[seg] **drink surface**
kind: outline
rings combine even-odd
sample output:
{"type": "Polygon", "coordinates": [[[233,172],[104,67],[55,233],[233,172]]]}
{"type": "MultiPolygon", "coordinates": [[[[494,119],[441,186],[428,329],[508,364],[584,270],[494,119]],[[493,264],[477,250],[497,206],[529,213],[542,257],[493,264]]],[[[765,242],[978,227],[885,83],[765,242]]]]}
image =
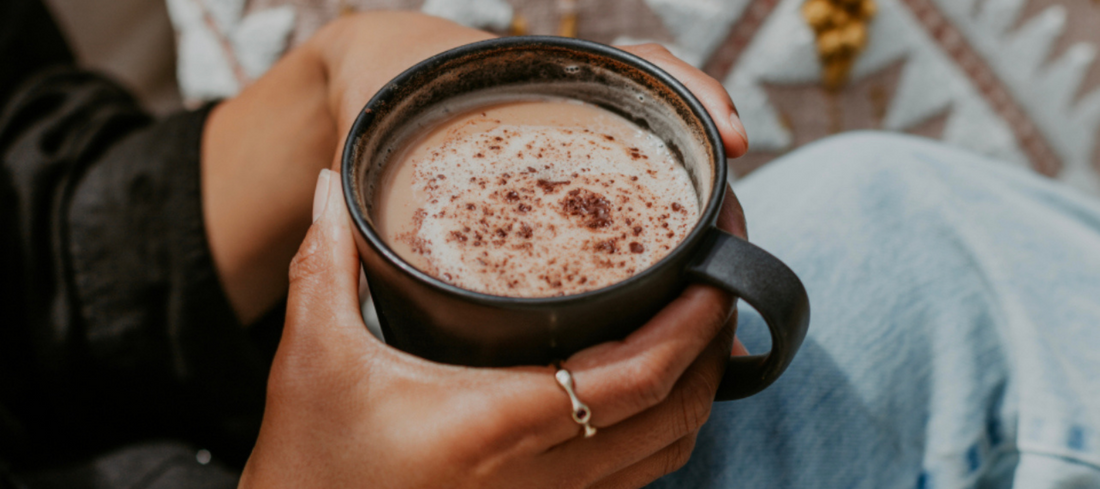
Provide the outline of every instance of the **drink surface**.
{"type": "Polygon", "coordinates": [[[608,286],[634,275],[665,257],[691,230],[698,219],[699,203],[689,175],[660,139],[620,116],[594,106],[568,100],[540,100],[505,103],[481,107],[445,120],[398,151],[388,171],[376,208],[375,224],[386,243],[411,265],[445,282],[476,292],[513,297],[548,297],[575,294],[608,286]]]}

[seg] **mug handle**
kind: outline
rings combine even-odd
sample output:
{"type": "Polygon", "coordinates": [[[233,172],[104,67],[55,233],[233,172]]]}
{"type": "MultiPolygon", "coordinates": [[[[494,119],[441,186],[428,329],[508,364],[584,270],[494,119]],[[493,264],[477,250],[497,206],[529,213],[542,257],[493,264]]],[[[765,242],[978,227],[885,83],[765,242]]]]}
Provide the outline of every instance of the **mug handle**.
{"type": "Polygon", "coordinates": [[[711,228],[701,246],[701,252],[687,269],[687,275],[690,280],[715,286],[734,294],[754,307],[767,323],[772,339],[772,349],[768,354],[734,357],[730,358],[716,396],[718,402],[745,398],[760,392],[774,382],[792,361],[806,334],[810,317],[810,305],[804,286],[792,270],[774,256],[747,241],[716,228],[711,228]]]}

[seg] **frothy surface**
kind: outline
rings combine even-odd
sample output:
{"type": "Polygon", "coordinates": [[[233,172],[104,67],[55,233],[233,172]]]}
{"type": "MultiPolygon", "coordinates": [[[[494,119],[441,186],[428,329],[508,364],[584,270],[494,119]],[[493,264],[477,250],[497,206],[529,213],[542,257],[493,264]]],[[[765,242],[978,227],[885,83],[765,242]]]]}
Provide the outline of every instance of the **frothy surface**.
{"type": "Polygon", "coordinates": [[[483,108],[452,118],[401,151],[379,202],[378,226],[384,239],[402,258],[423,271],[453,285],[488,294],[517,297],[545,297],[582,293],[619,282],[657,262],[671,251],[694,226],[698,218],[697,197],[688,174],[659,139],[619,116],[593,106],[569,101],[512,102],[483,108]]]}

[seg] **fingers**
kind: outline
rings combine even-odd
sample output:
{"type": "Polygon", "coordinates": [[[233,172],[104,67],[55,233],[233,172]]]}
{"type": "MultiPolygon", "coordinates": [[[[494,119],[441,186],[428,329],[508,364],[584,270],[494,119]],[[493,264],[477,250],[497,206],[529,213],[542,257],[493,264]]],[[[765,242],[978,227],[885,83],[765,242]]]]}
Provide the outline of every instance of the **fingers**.
{"type": "Polygon", "coordinates": [[[314,221],[291,264],[286,323],[282,340],[289,346],[323,348],[362,343],[366,330],[361,318],[359,306],[359,260],[352,234],[350,219],[344,201],[339,173],[322,169],[316,188],[313,215],[314,221]]]}
{"type": "MultiPolygon", "coordinates": [[[[560,446],[552,453],[555,463],[567,466],[580,466],[585,463],[593,471],[590,475],[599,478],[615,473],[649,459],[698,431],[709,417],[715,394],[723,376],[733,341],[733,326],[723,328],[721,332],[678,380],[674,389],[661,403],[615,425],[602,429],[595,437],[588,439],[574,438],[560,446]]],[[[685,461],[690,449],[681,454],[685,461]]],[[[593,407],[593,413],[599,412],[593,407]]]]}
{"type": "Polygon", "coordinates": [[[738,158],[748,151],[748,137],[734,104],[728,93],[718,81],[676,57],[665,48],[655,43],[629,46],[619,46],[619,48],[639,56],[655,64],[683,83],[702,104],[713,119],[721,135],[727,156],[731,158],[738,158]]]}
{"type": "Polygon", "coordinates": [[[579,352],[565,362],[565,366],[573,372],[577,396],[592,408],[594,425],[603,427],[613,425],[664,401],[685,371],[723,328],[730,313],[733,299],[727,294],[709,286],[691,285],[682,295],[667,306],[645,325],[622,341],[605,343],[579,352]]]}
{"type": "MultiPolygon", "coordinates": [[[[619,48],[649,60],[682,82],[704,106],[715,122],[722,137],[727,156],[733,158],[741,157],[748,149],[748,138],[735,106],[728,93],[718,81],[679,59],[659,44],[650,43],[632,46],[620,46],[619,48]]],[[[747,230],[743,209],[728,183],[725,190],[726,194],[717,222],[719,228],[744,239],[748,239],[747,230]]],[[[737,340],[732,353],[743,355],[748,353],[742,344],[737,340]]]]}
{"type": "MultiPolygon", "coordinates": [[[[579,438],[584,429],[570,418],[571,407],[569,399],[553,378],[554,370],[536,367],[510,368],[509,378],[497,377],[489,383],[500,387],[520,374],[525,378],[498,392],[508,393],[509,399],[493,399],[492,404],[509,407],[503,417],[508,423],[498,429],[483,426],[476,431],[490,433],[504,445],[515,443],[517,439],[543,447],[553,447],[547,454],[558,461],[547,465],[585,467],[587,480],[594,480],[634,463],[686,435],[699,429],[707,419],[734,342],[735,319],[723,320],[729,310],[729,298],[715,289],[704,286],[693,286],[639,331],[622,342],[605,344],[580,352],[564,364],[574,375],[574,387],[580,400],[589,406],[593,414],[592,424],[599,427],[598,435],[589,439],[579,438]],[[667,345],[670,351],[639,359],[638,351],[658,349],[667,345]],[[666,382],[673,386],[667,391],[659,385],[666,382]],[[700,347],[693,339],[708,342],[700,347]],[[526,428],[517,431],[517,423],[526,428]]],[[[486,374],[504,371],[481,371],[486,374]]]]}
{"type": "Polygon", "coordinates": [[[695,445],[697,434],[693,433],[683,438],[627,468],[611,475],[597,482],[589,487],[597,489],[641,488],[654,481],[683,467],[688,461],[695,445]]]}

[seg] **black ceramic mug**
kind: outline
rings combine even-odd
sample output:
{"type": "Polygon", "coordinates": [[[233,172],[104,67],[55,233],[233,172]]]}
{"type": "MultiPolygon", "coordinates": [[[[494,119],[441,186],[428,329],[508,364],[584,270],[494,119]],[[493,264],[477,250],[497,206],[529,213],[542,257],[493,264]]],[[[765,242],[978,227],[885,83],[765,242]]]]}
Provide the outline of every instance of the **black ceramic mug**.
{"type": "Polygon", "coordinates": [[[506,366],[522,364],[549,364],[595,344],[624,337],[637,329],[693,282],[708,283],[733,293],[753,306],[765,319],[772,337],[772,351],[764,355],[731,358],[716,399],[740,399],[760,391],[776,380],[794,357],[806,333],[810,315],[807,295],[799,279],[788,267],[763,250],[714,226],[724,198],[727,171],[720,134],[704,108],[682,84],[654,65],[634,55],[598,43],[555,37],[508,37],[469,44],[429,58],[396,77],[370,100],[352,127],[343,152],[342,181],[350,213],[358,229],[357,244],[387,344],[411,353],[438,362],[476,366],[506,366]],[[465,100],[488,99],[500,101],[549,96],[580,100],[614,112],[659,136],[687,169],[699,198],[700,220],[682,242],[663,259],[626,280],[586,293],[550,298],[520,298],[488,295],[453,286],[412,267],[383,241],[372,222],[385,167],[406,138],[425,130],[427,114],[445,112],[465,100]]]}

